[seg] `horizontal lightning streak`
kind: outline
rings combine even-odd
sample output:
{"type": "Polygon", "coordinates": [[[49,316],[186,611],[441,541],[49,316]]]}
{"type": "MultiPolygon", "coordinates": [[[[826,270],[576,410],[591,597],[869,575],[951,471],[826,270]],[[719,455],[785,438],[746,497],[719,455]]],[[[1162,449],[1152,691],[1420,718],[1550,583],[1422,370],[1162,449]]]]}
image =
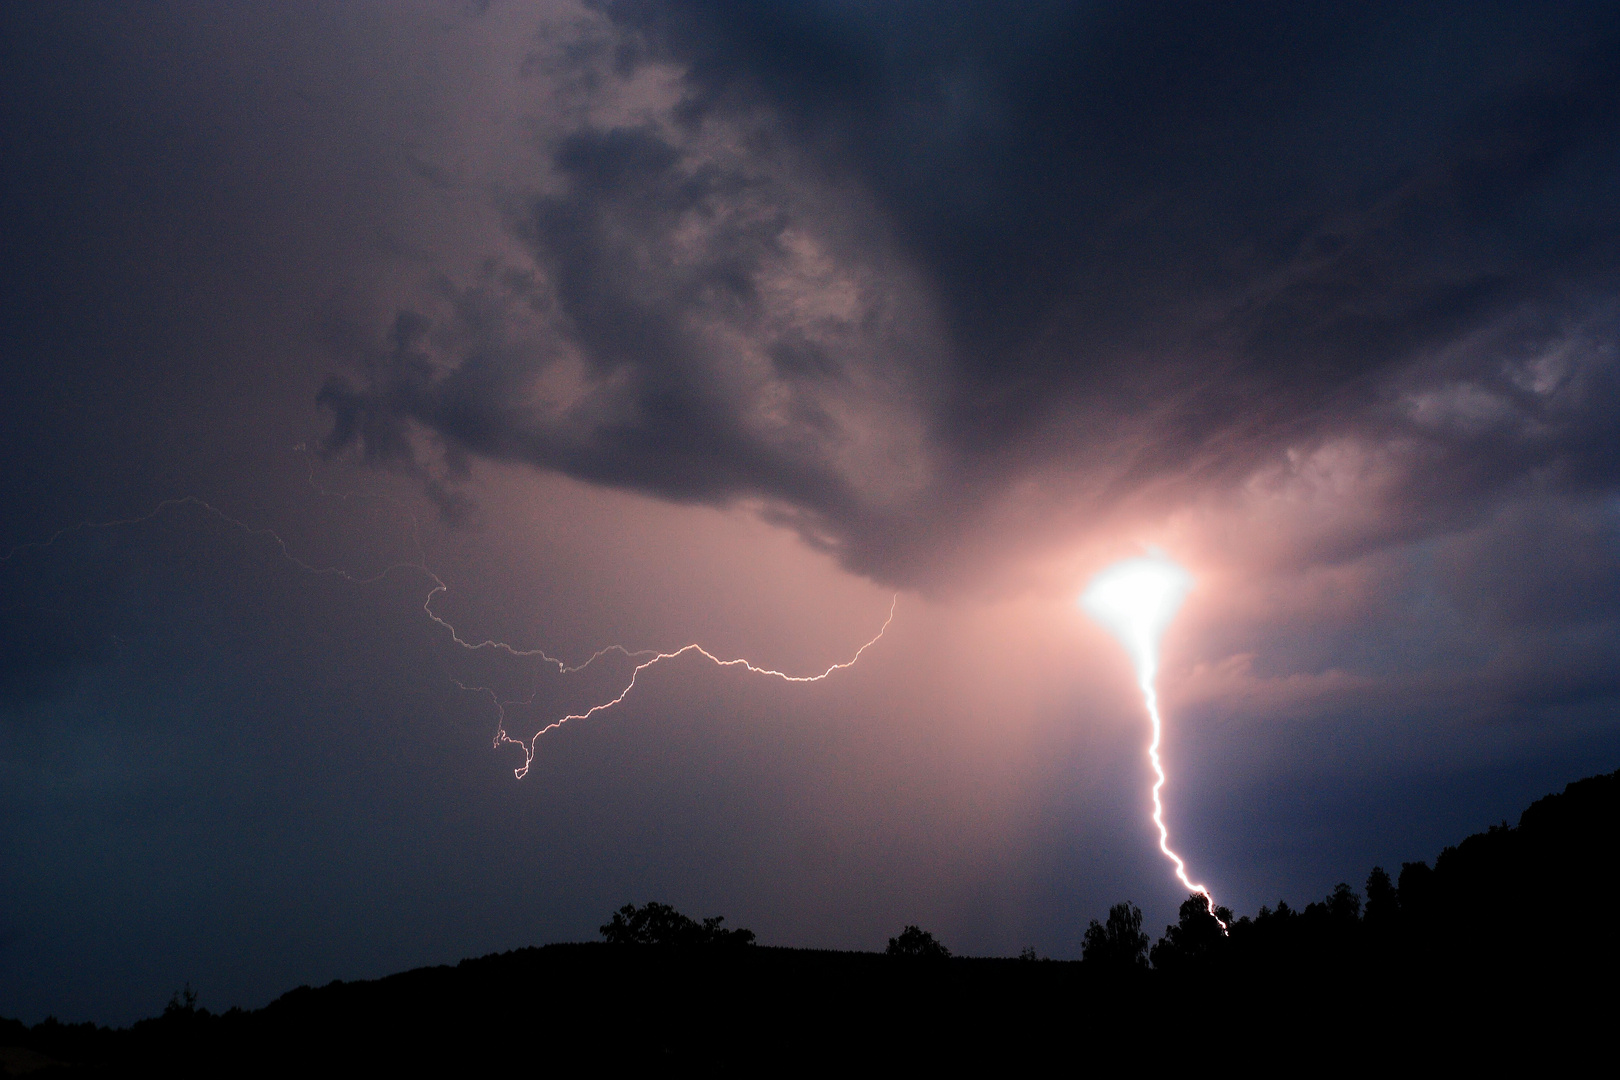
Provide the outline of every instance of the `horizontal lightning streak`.
{"type": "MultiPolygon", "coordinates": [[[[434,598],[449,592],[449,585],[426,565],[417,517],[398,501],[387,495],[361,495],[329,492],[316,483],[311,461],[309,482],[323,495],[341,499],[376,498],[394,505],[409,518],[417,560],[397,562],[368,577],[334,566],[317,566],[295,556],[285,539],[273,529],[250,525],[203,499],[190,495],[162,500],[144,514],[101,522],[82,522],[59,529],[45,540],[16,544],[0,558],[5,563],[23,551],[47,549],[75,532],[99,531],[145,524],[172,510],[191,506],[251,537],[272,539],[283,559],[308,574],[334,577],[359,587],[374,584],[399,571],[408,570],[422,574],[431,585],[423,601],[421,610],[459,647],[470,652],[493,650],[517,659],[540,659],[564,675],[580,672],[608,654],[619,654],[630,660],[647,657],[635,666],[626,685],[615,697],[579,713],[566,715],[546,725],[527,740],[510,737],[506,730],[507,706],[533,703],[534,693],[527,700],[503,701],[491,688],[466,685],[458,680],[451,679],[463,691],[488,695],[498,712],[498,728],[492,745],[512,744],[523,748],[526,760],[514,775],[521,780],[531,768],[537,738],[569,721],[586,719],[621,703],[635,687],[640,673],[656,664],[695,652],[720,667],[742,667],[751,673],[795,683],[817,682],[853,664],[890,629],[899,597],[893,597],[888,615],[877,634],[861,646],[849,660],[833,664],[818,675],[797,676],[756,665],[743,658],[723,660],[694,642],[669,653],[650,649],[630,650],[617,643],[598,650],[583,662],[571,665],[537,648],[527,650],[493,638],[473,642],[433,609],[434,598]]],[[[294,451],[306,452],[301,444],[294,451]]]]}
{"type": "MultiPolygon", "coordinates": [[[[508,743],[524,748],[526,759],[522,766],[514,770],[515,777],[522,779],[529,770],[533,760],[535,743],[540,737],[570,721],[583,720],[620,704],[634,688],[641,672],[659,663],[691,653],[700,655],[719,667],[742,667],[752,674],[774,677],[790,683],[819,682],[835,672],[852,667],[867,650],[884,636],[893,620],[899,597],[895,593],[886,619],[876,634],[859,648],[849,660],[831,665],[820,674],[797,676],[758,666],[743,658],[723,660],[696,643],[689,644],[671,652],[653,653],[650,649],[631,654],[618,645],[600,651],[584,663],[568,670],[578,670],[605,653],[617,650],[628,657],[652,655],[633,668],[629,680],[616,697],[591,707],[583,712],[566,715],[547,724],[527,740],[512,738],[505,730],[505,706],[519,703],[496,701],[501,716],[501,724],[494,741],[496,747],[508,743]]],[[[488,688],[461,686],[464,690],[487,693],[494,699],[495,695],[488,688]]],[[[483,643],[502,647],[500,643],[483,643]]]]}

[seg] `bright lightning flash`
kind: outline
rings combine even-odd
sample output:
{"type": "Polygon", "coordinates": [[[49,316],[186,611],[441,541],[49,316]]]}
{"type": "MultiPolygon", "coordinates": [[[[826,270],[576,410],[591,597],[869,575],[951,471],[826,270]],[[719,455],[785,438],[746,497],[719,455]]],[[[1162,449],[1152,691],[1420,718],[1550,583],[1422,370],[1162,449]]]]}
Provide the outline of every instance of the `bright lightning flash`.
{"type": "Polygon", "coordinates": [[[1192,585],[1192,577],[1182,568],[1159,554],[1118,562],[1097,574],[1079,600],[1084,611],[1121,641],[1134,664],[1151,726],[1151,740],[1147,751],[1157,779],[1152,787],[1153,821],[1158,830],[1160,851],[1174,864],[1176,876],[1192,892],[1202,894],[1212,917],[1216,913],[1210,889],[1189,879],[1183,859],[1169,846],[1161,794],[1167,779],[1159,753],[1163,729],[1156,689],[1160,639],[1192,585]]]}

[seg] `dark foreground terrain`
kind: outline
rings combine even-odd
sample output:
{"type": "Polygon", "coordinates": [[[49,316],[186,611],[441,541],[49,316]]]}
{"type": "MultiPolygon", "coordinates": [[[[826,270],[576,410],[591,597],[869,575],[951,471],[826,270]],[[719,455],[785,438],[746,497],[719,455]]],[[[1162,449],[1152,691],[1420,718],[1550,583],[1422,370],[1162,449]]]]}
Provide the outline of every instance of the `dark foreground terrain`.
{"type": "Polygon", "coordinates": [[[1620,831],[1620,772],[1578,782],[1528,808],[1517,827],[1499,826],[1445,850],[1436,861],[1368,875],[1365,898],[1347,885],[1298,911],[1284,905],[1230,922],[1227,935],[1194,897],[1152,948],[1125,904],[1091,928],[1083,962],[826,952],[753,946],[744,934],[698,930],[679,944],[566,944],[519,950],[369,981],[298,988],[259,1010],[212,1014],[180,998],[161,1016],[123,1029],[0,1020],[0,1060],[13,1073],[217,1075],[468,1074],[494,1068],[523,1073],[644,1069],[758,1073],[806,1070],[1057,1068],[1070,1073],[1102,1068],[1344,1072],[1485,1063],[1497,1070],[1571,1065],[1612,1043],[1620,956],[1620,883],[1614,863],[1620,831]]]}

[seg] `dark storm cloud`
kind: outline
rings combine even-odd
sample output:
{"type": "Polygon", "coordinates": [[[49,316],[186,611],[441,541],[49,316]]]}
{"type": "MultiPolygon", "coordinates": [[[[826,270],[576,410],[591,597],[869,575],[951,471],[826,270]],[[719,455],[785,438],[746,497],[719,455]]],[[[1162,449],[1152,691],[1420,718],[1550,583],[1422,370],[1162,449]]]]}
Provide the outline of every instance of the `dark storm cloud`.
{"type": "MultiPolygon", "coordinates": [[[[1082,574],[1137,542],[1161,542],[1200,577],[1165,653],[1173,831],[1239,906],[1312,897],[1375,862],[1424,857],[1579,776],[1615,768],[1620,583],[1617,22],[1611,11],[1573,6],[734,3],[151,3],[0,4],[0,553],[37,542],[0,565],[0,1014],[126,1021],[154,1012],[189,978],[215,1010],[314,983],[592,933],[614,907],[653,896],[728,916],[775,943],[867,947],[920,918],[963,952],[1076,951],[1084,922],[1127,894],[1170,916],[1178,899],[1145,816],[1139,718],[1123,659],[1067,603],[1082,574]],[[299,561],[369,574],[423,558],[451,587],[432,608],[461,628],[580,659],[607,642],[684,643],[812,671],[872,633],[890,598],[749,518],[658,505],[739,503],[880,580],[980,598],[901,598],[893,630],[855,669],[808,688],[697,666],[661,670],[602,722],[568,725],[517,784],[476,681],[523,698],[539,686],[511,655],[458,650],[421,609],[430,580],[401,568],[366,586],[299,570],[271,539],[190,510],[141,515],[188,494],[281,537],[299,561]],[[420,516],[408,482],[308,464],[290,448],[324,438],[327,449],[410,474],[459,532],[420,516]],[[138,518],[134,525],[41,542],[66,525],[138,518]]],[[[621,671],[598,666],[547,689],[524,716],[574,710],[621,671]]]]}
{"type": "Polygon", "coordinates": [[[515,291],[543,325],[521,358],[490,349],[487,329],[428,358],[397,353],[360,383],[334,379],[322,397],[337,417],[331,448],[362,440],[373,456],[414,459],[402,420],[424,425],[455,451],[524,462],[685,501],[764,500],[865,571],[900,581],[926,576],[930,548],[949,544],[1019,477],[1054,470],[1073,479],[1079,505],[1093,510],[1142,485],[1233,482],[1283,451],[1344,434],[1421,443],[1423,467],[1391,498],[1390,518],[1449,521],[1529,474],[1605,491],[1614,483],[1614,357],[1606,345],[1620,255],[1620,35],[1602,12],[1273,6],[1004,7],[606,4],[619,36],[603,79],[661,62],[677,65],[680,94],[651,121],[579,124],[548,142],[555,188],[513,212],[536,274],[515,291]],[[874,500],[838,453],[861,427],[821,402],[862,366],[905,373],[917,385],[919,483],[874,500]],[[846,272],[904,266],[913,295],[863,294],[920,329],[905,349],[873,309],[842,315],[838,328],[782,318],[765,293],[792,260],[789,237],[835,235],[848,219],[858,235],[826,242],[824,254],[846,272]],[[522,405],[525,384],[567,355],[580,367],[578,397],[544,415],[522,405]],[[770,362],[769,380],[788,413],[757,424],[727,348],[770,362]],[[1491,416],[1463,424],[1435,399],[1465,384],[1491,416]],[[1549,383],[1522,374],[1560,346],[1565,372],[1549,383]],[[1427,392],[1435,415],[1414,419],[1412,402],[1427,392]]]}
{"type": "Polygon", "coordinates": [[[536,248],[556,290],[547,314],[562,324],[595,382],[622,375],[629,384],[601,395],[609,401],[574,408],[584,424],[539,424],[520,404],[524,379],[556,361],[555,352],[501,349],[501,313],[473,309],[502,286],[521,294],[532,287],[522,279],[486,283],[483,297],[462,296],[454,318],[473,336],[461,361],[447,374],[434,365],[430,320],[407,312],[396,322],[390,352],[376,363],[380,376],[367,390],[334,378],[320,397],[336,418],[328,449],[359,440],[378,460],[410,460],[414,452],[401,420],[414,418],[446,437],[454,447],[489,457],[525,460],[603,484],[637,488],[679,500],[722,501],[739,494],[768,494],[836,515],[851,503],[837,475],[820,461],[763,444],[744,431],[725,387],[706,378],[705,344],[686,322],[716,308],[741,321],[757,318],[757,285],[785,224],[780,214],[722,225],[695,266],[681,266],[668,252],[684,217],[717,215],[716,204],[745,197],[744,179],[712,167],[684,173],[678,151],[651,131],[632,128],[573,133],[557,148],[554,165],[568,185],[567,194],[535,200],[519,227],[536,248]],[[634,414],[615,416],[613,398],[629,398],[634,414]]]}

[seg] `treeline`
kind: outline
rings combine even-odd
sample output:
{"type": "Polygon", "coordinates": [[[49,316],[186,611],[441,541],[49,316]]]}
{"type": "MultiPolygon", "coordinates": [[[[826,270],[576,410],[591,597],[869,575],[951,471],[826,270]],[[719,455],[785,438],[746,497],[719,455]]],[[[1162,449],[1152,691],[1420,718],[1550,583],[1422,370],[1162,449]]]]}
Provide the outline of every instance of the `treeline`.
{"type": "Polygon", "coordinates": [[[1087,965],[1114,971],[1215,972],[1228,974],[1333,968],[1386,972],[1404,969],[1456,972],[1605,966],[1620,958],[1620,922],[1612,914],[1620,879],[1614,856],[1620,835],[1620,772],[1581,780],[1527,808],[1516,828],[1503,823],[1443,851],[1433,865],[1409,861],[1396,876],[1374,866],[1361,894],[1343,882],[1323,899],[1296,910],[1283,901],[1238,919],[1223,906],[1211,913],[1202,895],[1194,894],[1181,904],[1177,921],[1154,943],[1143,929],[1141,911],[1129,902],[1113,905],[1105,921],[1092,921],[1085,935],[1082,952],[1087,965]]]}
{"type": "Polygon", "coordinates": [[[750,929],[723,929],[724,916],[706,917],[700,922],[685,915],[672,906],[656,902],[650,902],[638,909],[635,905],[626,905],[598,930],[606,943],[614,945],[640,945],[706,947],[722,946],[739,947],[753,944],[756,936],[750,929]]]}
{"type": "Polygon", "coordinates": [[[1086,929],[1080,963],[956,956],[921,927],[908,926],[879,954],[764,947],[717,916],[697,921],[661,903],[622,907],[601,928],[602,942],[523,949],[361,982],[297,988],[260,1009],[210,1013],[187,989],[158,1016],[124,1029],[0,1020],[0,1075],[52,1062],[75,1075],[345,1075],[394,1071],[668,1070],[673,1065],[723,1073],[823,1066],[1046,1068],[1052,1056],[1082,1053],[1089,1064],[1138,1067],[1143,1046],[1161,1067],[1240,1059],[1271,1071],[1298,1070],[1305,1054],[1330,1045],[1405,1054],[1410,1043],[1441,1047],[1453,1068],[1458,1053],[1496,1053],[1503,1039],[1552,1045],[1540,1034],[1562,1024],[1559,1045],[1580,1046],[1612,1026],[1617,941],[1615,847],[1620,834],[1620,772],[1578,782],[1526,809],[1517,826],[1495,827],[1393,875],[1375,867],[1360,892],[1346,884],[1298,910],[1282,902],[1241,918],[1219,909],[1226,933],[1197,896],[1182,904],[1177,921],[1153,941],[1136,906],[1121,903],[1086,929]]]}

